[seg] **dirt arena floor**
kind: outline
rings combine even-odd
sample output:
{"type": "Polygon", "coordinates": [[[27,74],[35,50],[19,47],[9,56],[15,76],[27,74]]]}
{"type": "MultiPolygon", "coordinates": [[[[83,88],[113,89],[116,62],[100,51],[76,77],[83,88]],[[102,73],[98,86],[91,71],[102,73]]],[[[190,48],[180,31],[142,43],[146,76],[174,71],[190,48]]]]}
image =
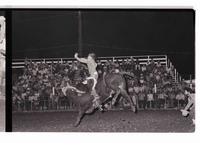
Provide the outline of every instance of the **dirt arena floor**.
{"type": "Polygon", "coordinates": [[[67,111],[59,112],[45,112],[23,113],[13,113],[13,131],[16,132],[194,132],[195,127],[192,123],[191,119],[188,117],[182,117],[180,111],[174,110],[169,110],[165,111],[161,110],[157,111],[150,110],[140,111],[136,114],[130,111],[109,111],[102,113],[97,111],[94,115],[88,115],[84,117],[81,123],[78,127],[74,127],[73,124],[75,121],[77,114],[77,112],[70,111],[66,112],[67,111]]]}
{"type": "Polygon", "coordinates": [[[5,99],[0,99],[0,132],[5,131],[5,99]]]}

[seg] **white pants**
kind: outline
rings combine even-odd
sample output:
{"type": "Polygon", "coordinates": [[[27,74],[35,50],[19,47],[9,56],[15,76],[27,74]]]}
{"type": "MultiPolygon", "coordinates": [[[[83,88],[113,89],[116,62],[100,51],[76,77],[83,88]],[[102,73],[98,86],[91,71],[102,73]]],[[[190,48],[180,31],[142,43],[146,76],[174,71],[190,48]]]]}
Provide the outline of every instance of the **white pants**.
{"type": "Polygon", "coordinates": [[[93,84],[92,90],[95,90],[95,85],[96,87],[98,77],[98,73],[96,72],[92,74],[91,75],[91,76],[86,78],[86,80],[82,83],[87,84],[87,80],[92,79],[93,79],[94,83],[93,84]]]}

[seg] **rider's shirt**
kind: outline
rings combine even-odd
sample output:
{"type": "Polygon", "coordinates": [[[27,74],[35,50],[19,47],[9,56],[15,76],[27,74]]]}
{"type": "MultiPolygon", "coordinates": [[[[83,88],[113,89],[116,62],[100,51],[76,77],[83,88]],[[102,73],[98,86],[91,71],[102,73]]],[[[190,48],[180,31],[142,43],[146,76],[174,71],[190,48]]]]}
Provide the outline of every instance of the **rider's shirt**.
{"type": "Polygon", "coordinates": [[[98,74],[96,69],[97,67],[97,63],[93,60],[91,58],[91,60],[83,58],[78,58],[79,61],[83,63],[87,64],[88,70],[90,75],[91,76],[86,79],[90,79],[93,78],[94,79],[94,83],[92,89],[93,92],[94,90],[95,94],[93,95],[97,95],[95,90],[96,82],[97,84],[98,74]]]}
{"type": "Polygon", "coordinates": [[[88,60],[87,64],[90,75],[90,76],[95,77],[97,73],[96,69],[97,65],[98,64],[94,61],[90,60],[88,60]]]}
{"type": "Polygon", "coordinates": [[[86,63],[87,65],[90,76],[95,78],[96,80],[98,78],[98,74],[96,69],[97,67],[97,63],[95,61],[86,59],[86,60],[80,62],[86,63]]]}

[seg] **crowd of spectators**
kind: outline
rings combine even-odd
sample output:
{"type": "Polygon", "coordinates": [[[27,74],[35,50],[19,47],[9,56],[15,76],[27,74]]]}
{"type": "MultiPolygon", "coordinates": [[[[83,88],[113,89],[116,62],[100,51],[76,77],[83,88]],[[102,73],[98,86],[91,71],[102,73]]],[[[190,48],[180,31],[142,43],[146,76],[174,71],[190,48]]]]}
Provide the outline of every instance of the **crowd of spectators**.
{"type": "MultiPolygon", "coordinates": [[[[88,71],[86,66],[76,61],[71,62],[70,65],[68,61],[45,63],[45,61],[41,61],[40,63],[25,59],[25,65],[23,70],[23,74],[19,75],[15,81],[14,79],[12,91],[13,105],[14,110],[33,110],[48,109],[69,108],[74,108],[72,103],[68,101],[66,97],[62,94],[61,88],[68,82],[73,85],[74,85],[85,80],[88,75],[88,71]]],[[[127,77],[128,88],[129,94],[131,94],[134,102],[138,102],[138,107],[143,109],[162,108],[175,108],[184,107],[187,101],[186,97],[184,93],[183,87],[186,86],[184,82],[180,82],[174,85],[174,66],[169,67],[165,65],[161,65],[161,61],[155,62],[153,59],[146,64],[142,64],[136,59],[130,58],[128,59],[123,59],[122,61],[116,60],[109,60],[105,62],[97,61],[98,64],[97,69],[99,75],[101,75],[105,72],[119,72],[128,73],[132,75],[131,77],[127,77]]],[[[128,103],[123,99],[119,99],[119,107],[126,107],[128,103]]]]}

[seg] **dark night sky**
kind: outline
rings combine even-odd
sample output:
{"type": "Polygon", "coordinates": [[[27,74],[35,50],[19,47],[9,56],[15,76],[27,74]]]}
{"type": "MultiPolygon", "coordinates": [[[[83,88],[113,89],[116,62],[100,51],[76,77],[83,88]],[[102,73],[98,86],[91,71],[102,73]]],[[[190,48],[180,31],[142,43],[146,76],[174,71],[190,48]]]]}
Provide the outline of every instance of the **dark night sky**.
{"type": "MultiPolygon", "coordinates": [[[[94,52],[99,56],[135,55],[158,54],[167,54],[179,72],[187,77],[190,73],[194,75],[194,49],[194,10],[82,10],[82,19],[83,55],[85,55],[89,52],[94,52]]],[[[34,58],[57,57],[73,57],[74,52],[78,51],[78,23],[77,10],[14,10],[12,17],[12,54],[13,58],[34,58]]]]}

